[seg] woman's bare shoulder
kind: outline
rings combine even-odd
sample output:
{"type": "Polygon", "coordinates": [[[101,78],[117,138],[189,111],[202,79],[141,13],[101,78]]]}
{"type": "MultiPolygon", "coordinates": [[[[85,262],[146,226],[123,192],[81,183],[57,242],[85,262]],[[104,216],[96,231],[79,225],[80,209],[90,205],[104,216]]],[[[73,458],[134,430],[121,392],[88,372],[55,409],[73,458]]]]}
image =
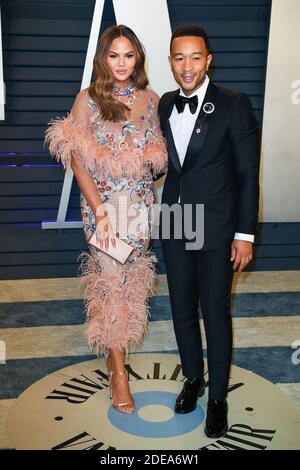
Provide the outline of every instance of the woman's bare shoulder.
{"type": "Polygon", "coordinates": [[[88,99],[90,99],[89,91],[89,88],[85,88],[78,92],[75,98],[76,101],[82,103],[87,102],[88,99]]]}

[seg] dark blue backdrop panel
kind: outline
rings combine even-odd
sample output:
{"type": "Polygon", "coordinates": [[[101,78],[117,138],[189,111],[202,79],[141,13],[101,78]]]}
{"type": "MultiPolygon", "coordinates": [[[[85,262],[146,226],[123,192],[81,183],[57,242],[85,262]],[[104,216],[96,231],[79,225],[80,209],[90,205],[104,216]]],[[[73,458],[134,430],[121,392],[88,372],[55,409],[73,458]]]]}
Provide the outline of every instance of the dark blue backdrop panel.
{"type": "MultiPolygon", "coordinates": [[[[3,3],[2,20],[4,59],[4,76],[7,97],[5,119],[0,124],[0,278],[32,278],[76,275],[78,270],[77,255],[86,247],[82,230],[41,230],[41,221],[56,218],[64,175],[63,169],[52,160],[43,144],[45,128],[50,119],[56,116],[64,116],[69,110],[80,87],[88,41],[94,4],[92,0],[26,0],[11,0],[3,3]]],[[[250,96],[258,121],[262,121],[266,58],[270,11],[270,0],[168,0],[172,29],[181,24],[193,22],[205,28],[210,36],[214,54],[212,77],[219,84],[245,92],[250,96]]],[[[287,269],[300,267],[299,241],[299,229],[297,224],[265,224],[260,232],[256,261],[252,269],[287,269]]],[[[79,192],[75,181],[72,188],[68,214],[68,219],[79,219],[79,192]]],[[[111,0],[106,0],[101,31],[116,23],[111,0]]],[[[165,272],[159,244],[155,241],[154,248],[160,261],[159,272],[165,272]]]]}

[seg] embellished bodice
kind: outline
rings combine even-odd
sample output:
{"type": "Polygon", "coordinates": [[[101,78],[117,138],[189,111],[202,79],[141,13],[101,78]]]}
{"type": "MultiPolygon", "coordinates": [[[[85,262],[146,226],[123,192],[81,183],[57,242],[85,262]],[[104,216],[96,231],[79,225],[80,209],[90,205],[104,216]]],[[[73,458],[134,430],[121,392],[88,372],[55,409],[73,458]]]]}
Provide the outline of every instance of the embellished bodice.
{"type": "Polygon", "coordinates": [[[128,99],[121,100],[126,103],[131,109],[130,116],[126,120],[118,122],[110,121],[104,121],[101,117],[97,104],[88,96],[87,100],[92,112],[90,120],[93,127],[93,131],[95,138],[100,145],[110,148],[112,158],[117,158],[118,154],[125,151],[134,152],[140,155],[151,138],[155,138],[157,124],[155,104],[153,97],[149,97],[145,100],[144,92],[136,89],[134,92],[128,95],[122,95],[122,99],[128,96],[128,99]]]}

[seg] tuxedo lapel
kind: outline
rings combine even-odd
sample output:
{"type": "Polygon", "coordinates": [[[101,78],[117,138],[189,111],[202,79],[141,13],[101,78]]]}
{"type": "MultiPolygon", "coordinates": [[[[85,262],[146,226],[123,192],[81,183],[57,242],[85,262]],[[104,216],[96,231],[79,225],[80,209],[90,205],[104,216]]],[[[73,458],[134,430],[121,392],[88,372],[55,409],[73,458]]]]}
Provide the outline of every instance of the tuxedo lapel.
{"type": "Polygon", "coordinates": [[[215,107],[215,101],[217,88],[210,80],[207,90],[199,113],[188,145],[187,150],[182,168],[180,173],[184,174],[188,172],[192,169],[199,158],[200,151],[203,146],[209,128],[211,116],[212,115],[205,112],[206,107],[205,106],[206,103],[212,103],[215,107]]]}
{"type": "Polygon", "coordinates": [[[180,174],[182,169],[178,154],[174,140],[174,139],[169,120],[168,118],[166,125],[166,135],[168,146],[168,153],[171,160],[177,172],[180,174]]]}
{"type": "Polygon", "coordinates": [[[169,120],[174,106],[176,96],[179,94],[180,90],[178,90],[169,93],[164,102],[161,113],[161,127],[165,136],[167,140],[169,157],[174,167],[179,174],[181,171],[181,166],[174,140],[169,120]]]}

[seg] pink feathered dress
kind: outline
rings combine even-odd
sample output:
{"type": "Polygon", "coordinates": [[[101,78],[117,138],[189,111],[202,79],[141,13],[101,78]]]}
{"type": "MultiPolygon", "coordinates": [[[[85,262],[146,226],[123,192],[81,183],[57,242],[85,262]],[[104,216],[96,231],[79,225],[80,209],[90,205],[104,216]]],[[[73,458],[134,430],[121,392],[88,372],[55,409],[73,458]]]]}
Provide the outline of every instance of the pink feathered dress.
{"type": "MultiPolygon", "coordinates": [[[[50,121],[46,134],[45,141],[49,146],[50,154],[63,163],[64,167],[70,162],[72,152],[73,158],[78,158],[93,179],[102,202],[114,209],[115,218],[113,227],[123,239],[133,246],[134,250],[124,266],[89,244],[89,253],[85,252],[81,254],[81,275],[85,284],[86,334],[90,349],[106,356],[110,348],[123,350],[127,353],[141,345],[147,329],[149,309],[148,300],[153,291],[156,276],[155,269],[156,256],[148,250],[153,219],[154,195],[153,175],[166,172],[167,158],[165,143],[160,131],[157,113],[158,97],[151,89],[140,90],[131,85],[126,95],[119,98],[131,108],[126,121],[106,121],[102,119],[96,104],[85,89],[78,94],[70,114],[63,118],[57,118],[50,121]]],[[[82,193],[80,201],[84,232],[87,242],[95,230],[95,217],[82,193]]]]}

